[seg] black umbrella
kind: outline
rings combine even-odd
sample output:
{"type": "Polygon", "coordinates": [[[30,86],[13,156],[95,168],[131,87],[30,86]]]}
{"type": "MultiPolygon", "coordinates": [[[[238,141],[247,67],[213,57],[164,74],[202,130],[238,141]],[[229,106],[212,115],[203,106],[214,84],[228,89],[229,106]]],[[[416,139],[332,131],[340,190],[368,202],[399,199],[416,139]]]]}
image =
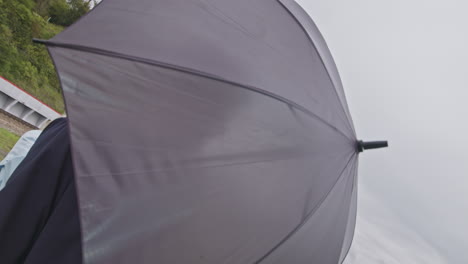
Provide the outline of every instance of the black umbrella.
{"type": "Polygon", "coordinates": [[[350,246],[355,222],[357,153],[363,149],[384,146],[385,142],[368,144],[357,141],[338,72],[325,42],[311,19],[294,1],[251,0],[184,0],[105,0],[79,21],[51,40],[35,40],[46,44],[56,65],[67,105],[80,213],[84,263],[342,263],[350,246]]]}

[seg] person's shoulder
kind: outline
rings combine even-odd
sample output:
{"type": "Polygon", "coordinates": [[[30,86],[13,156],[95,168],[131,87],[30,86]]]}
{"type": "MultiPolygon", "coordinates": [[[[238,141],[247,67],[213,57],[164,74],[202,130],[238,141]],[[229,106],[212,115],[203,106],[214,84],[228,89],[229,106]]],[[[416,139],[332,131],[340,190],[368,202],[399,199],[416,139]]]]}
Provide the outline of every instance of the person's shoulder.
{"type": "Polygon", "coordinates": [[[68,119],[64,117],[61,117],[54,120],[46,126],[42,132],[42,133],[46,132],[46,131],[55,129],[60,128],[67,125],[68,119]]]}

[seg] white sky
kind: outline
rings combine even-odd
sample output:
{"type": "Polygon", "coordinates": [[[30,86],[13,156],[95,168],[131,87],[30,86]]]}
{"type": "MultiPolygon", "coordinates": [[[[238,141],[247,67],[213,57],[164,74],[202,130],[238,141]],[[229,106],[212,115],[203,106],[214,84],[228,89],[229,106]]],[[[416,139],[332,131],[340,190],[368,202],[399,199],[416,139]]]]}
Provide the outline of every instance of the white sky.
{"type": "Polygon", "coordinates": [[[390,1],[372,0],[341,1],[335,0],[298,0],[318,25],[330,48],[342,77],[351,111],[359,137],[366,140],[379,139],[389,139],[390,149],[365,152],[360,159],[360,183],[358,221],[354,243],[346,264],[405,263],[439,263],[468,264],[468,132],[468,79],[468,0],[394,0],[390,1]]]}

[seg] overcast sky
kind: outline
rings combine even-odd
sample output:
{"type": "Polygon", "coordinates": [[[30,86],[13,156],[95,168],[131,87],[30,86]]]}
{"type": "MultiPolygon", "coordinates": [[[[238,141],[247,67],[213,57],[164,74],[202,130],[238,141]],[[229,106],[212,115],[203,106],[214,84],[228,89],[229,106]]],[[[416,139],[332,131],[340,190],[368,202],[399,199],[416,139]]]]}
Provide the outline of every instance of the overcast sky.
{"type": "Polygon", "coordinates": [[[468,2],[464,0],[394,0],[390,1],[372,0],[341,1],[335,0],[299,0],[321,30],[333,54],[342,78],[358,135],[362,139],[389,139],[390,149],[364,152],[360,159],[360,183],[358,221],[354,243],[345,264],[387,263],[437,263],[468,264],[468,103],[468,15],[468,2]]]}

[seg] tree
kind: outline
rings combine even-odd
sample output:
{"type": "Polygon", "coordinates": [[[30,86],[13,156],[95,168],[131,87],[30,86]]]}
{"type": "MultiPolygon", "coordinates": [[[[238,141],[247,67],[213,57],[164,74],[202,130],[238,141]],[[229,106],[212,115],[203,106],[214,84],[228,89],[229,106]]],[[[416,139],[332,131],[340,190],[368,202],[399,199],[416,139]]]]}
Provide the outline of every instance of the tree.
{"type": "Polygon", "coordinates": [[[68,26],[72,24],[82,16],[90,10],[90,6],[89,1],[77,0],[69,0],[68,2],[65,0],[54,0],[50,5],[49,10],[49,14],[51,18],[50,21],[52,23],[63,26],[68,26]]]}
{"type": "MultiPolygon", "coordinates": [[[[52,63],[47,52],[46,48],[42,45],[33,44],[32,38],[48,39],[54,36],[62,30],[62,27],[47,22],[48,14],[44,16],[39,15],[36,10],[40,0],[0,0],[0,76],[4,77],[21,87],[60,112],[64,111],[64,107],[58,80],[52,63]]],[[[47,2],[41,2],[43,5],[47,2]]]]}
{"type": "Polygon", "coordinates": [[[52,1],[53,0],[36,0],[36,4],[35,11],[40,15],[43,17],[47,17],[47,19],[49,15],[48,12],[49,8],[52,1]]]}

